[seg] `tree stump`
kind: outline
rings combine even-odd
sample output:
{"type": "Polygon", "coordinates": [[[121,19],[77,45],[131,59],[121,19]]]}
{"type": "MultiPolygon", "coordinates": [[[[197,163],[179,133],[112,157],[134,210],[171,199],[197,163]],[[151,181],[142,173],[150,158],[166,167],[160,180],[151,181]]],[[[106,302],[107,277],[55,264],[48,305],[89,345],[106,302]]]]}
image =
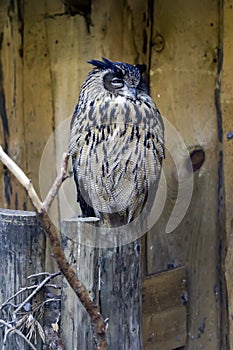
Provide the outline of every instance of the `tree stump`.
{"type": "MultiPolygon", "coordinates": [[[[30,282],[27,277],[33,274],[39,273],[44,271],[45,259],[45,238],[43,230],[36,217],[35,212],[9,210],[5,209],[0,209],[0,305],[23,287],[28,286],[30,282]]],[[[26,342],[17,335],[15,334],[7,338],[6,350],[20,349],[24,350],[30,348],[24,343],[26,342]]],[[[3,344],[3,328],[0,328],[0,341],[1,349],[3,344]]],[[[12,303],[20,303],[22,295],[13,299],[12,303]]]]}
{"type": "MultiPolygon", "coordinates": [[[[107,335],[108,349],[115,350],[126,350],[131,349],[138,350],[142,349],[141,320],[141,254],[140,239],[125,245],[110,247],[102,247],[98,238],[100,228],[97,229],[94,224],[86,223],[77,219],[74,221],[67,220],[63,222],[63,244],[66,255],[74,266],[75,271],[86,287],[90,292],[93,299],[99,306],[102,314],[108,324],[107,331],[107,335]],[[93,237],[92,244],[89,238],[93,237]],[[89,245],[82,243],[87,242],[89,245]]],[[[63,339],[64,343],[68,349],[77,350],[95,350],[90,321],[88,315],[65,280],[63,284],[61,312],[61,326],[63,339]]]]}

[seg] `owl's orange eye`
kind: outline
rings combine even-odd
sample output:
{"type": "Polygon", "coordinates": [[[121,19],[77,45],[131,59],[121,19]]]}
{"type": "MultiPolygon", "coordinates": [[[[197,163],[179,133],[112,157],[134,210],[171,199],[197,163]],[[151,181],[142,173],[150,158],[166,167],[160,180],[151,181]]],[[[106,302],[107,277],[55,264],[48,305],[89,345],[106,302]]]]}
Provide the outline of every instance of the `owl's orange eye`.
{"type": "Polygon", "coordinates": [[[111,80],[111,85],[116,88],[122,88],[124,85],[124,83],[122,79],[115,77],[111,80]]]}

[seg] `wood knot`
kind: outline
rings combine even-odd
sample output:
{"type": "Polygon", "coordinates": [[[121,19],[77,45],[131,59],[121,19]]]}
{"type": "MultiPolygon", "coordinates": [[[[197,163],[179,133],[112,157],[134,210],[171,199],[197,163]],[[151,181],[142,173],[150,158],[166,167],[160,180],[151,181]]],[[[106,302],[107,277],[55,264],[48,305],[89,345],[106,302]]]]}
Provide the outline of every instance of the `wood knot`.
{"type": "Polygon", "coordinates": [[[194,148],[196,149],[191,150],[190,153],[190,157],[192,165],[193,172],[194,172],[200,169],[203,164],[205,160],[205,152],[201,146],[198,146],[194,148]]]}
{"type": "Polygon", "coordinates": [[[152,45],[152,46],[156,52],[160,52],[164,50],[165,42],[164,37],[163,39],[162,35],[158,34],[154,39],[152,45]]]}

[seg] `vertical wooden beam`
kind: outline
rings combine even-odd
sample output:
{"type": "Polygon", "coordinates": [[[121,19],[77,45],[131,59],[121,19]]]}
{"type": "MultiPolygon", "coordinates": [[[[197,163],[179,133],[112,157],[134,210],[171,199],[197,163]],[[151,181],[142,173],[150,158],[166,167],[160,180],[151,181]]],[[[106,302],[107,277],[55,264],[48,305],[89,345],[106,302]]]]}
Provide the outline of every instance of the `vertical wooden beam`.
{"type": "MultiPolygon", "coordinates": [[[[187,344],[185,348],[190,350],[202,348],[217,350],[220,346],[220,337],[219,326],[220,314],[219,307],[221,290],[218,271],[219,265],[218,194],[218,173],[220,146],[218,140],[218,118],[216,109],[215,92],[218,70],[218,51],[220,26],[219,1],[201,0],[190,2],[183,0],[172,2],[168,0],[154,0],[154,23],[152,43],[151,72],[150,78],[152,94],[163,116],[169,120],[183,139],[188,149],[192,150],[198,147],[204,151],[205,160],[201,167],[192,174],[194,183],[191,202],[185,218],[171,233],[166,233],[166,225],[176,199],[177,191],[177,177],[176,168],[173,161],[173,151],[182,158],[183,148],[171,149],[171,156],[167,150],[164,166],[168,189],[167,200],[162,216],[149,235],[147,248],[148,258],[148,273],[151,274],[184,264],[187,270],[188,312],[187,344]]],[[[175,136],[166,130],[166,144],[175,136]]]]}
{"type": "MultiPolygon", "coordinates": [[[[24,125],[23,104],[23,8],[21,2],[16,0],[13,1],[5,0],[0,3],[0,143],[8,154],[25,169],[26,167],[26,155],[24,125]]],[[[27,200],[24,192],[17,181],[6,169],[0,166],[0,206],[15,209],[27,207],[27,200]]]]}
{"type": "MultiPolygon", "coordinates": [[[[41,170],[42,178],[39,177],[39,171],[46,144],[55,129],[55,117],[54,104],[52,90],[52,82],[51,65],[48,46],[47,35],[46,20],[49,10],[51,15],[58,13],[64,8],[60,1],[53,1],[48,4],[46,0],[39,1],[32,1],[26,0],[24,3],[24,40],[23,44],[24,58],[23,72],[24,76],[24,120],[25,138],[27,153],[27,171],[28,175],[32,180],[35,187],[38,192],[42,192],[42,200],[45,195],[41,190],[41,182],[47,182],[47,189],[50,187],[56,175],[56,145],[51,141],[49,152],[50,157],[46,156],[46,167],[41,170]]],[[[46,263],[46,269],[51,271],[54,262],[51,258],[51,254],[49,246],[47,244],[46,263]]],[[[58,223],[58,202],[55,200],[50,212],[56,223],[58,223]]]]}
{"type": "MultiPolygon", "coordinates": [[[[38,178],[41,157],[46,143],[54,129],[54,114],[51,90],[51,78],[50,63],[48,53],[48,47],[46,39],[46,30],[44,18],[46,14],[46,4],[45,0],[38,2],[26,0],[24,4],[24,64],[23,68],[24,78],[24,123],[26,139],[27,155],[27,170],[34,183],[36,190],[39,190],[39,176],[38,178]]],[[[55,178],[56,170],[49,166],[43,175],[50,178],[51,180],[55,178]]]]}
{"type": "Polygon", "coordinates": [[[233,49],[232,43],[233,37],[233,0],[229,0],[227,1],[223,1],[223,64],[222,68],[221,91],[222,126],[223,128],[223,172],[224,194],[225,211],[224,212],[227,248],[225,266],[225,274],[227,286],[228,301],[229,339],[228,341],[229,345],[229,349],[233,350],[233,194],[233,139],[228,139],[227,134],[233,131],[233,102],[232,98],[233,84],[232,75],[233,77],[233,63],[232,65],[233,49]]]}

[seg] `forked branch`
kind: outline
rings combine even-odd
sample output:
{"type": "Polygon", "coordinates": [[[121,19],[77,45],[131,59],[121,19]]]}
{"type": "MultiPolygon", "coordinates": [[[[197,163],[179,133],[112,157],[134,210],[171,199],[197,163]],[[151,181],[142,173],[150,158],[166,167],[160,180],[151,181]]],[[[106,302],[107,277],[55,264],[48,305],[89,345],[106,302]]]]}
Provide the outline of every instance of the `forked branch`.
{"type": "Polygon", "coordinates": [[[0,145],[0,159],[5,166],[12,172],[25,189],[30,200],[33,206],[38,218],[42,225],[50,241],[53,254],[59,269],[65,277],[88,313],[90,317],[97,350],[107,350],[106,335],[106,325],[97,305],[96,306],[90,297],[89,293],[83,284],[76,275],[73,269],[69,264],[64,253],[57,229],[51,221],[47,211],[57,194],[64,180],[68,177],[67,170],[69,154],[64,154],[63,161],[60,174],[57,177],[43,204],[37,194],[30,180],[20,168],[4,151],[0,145]]]}

